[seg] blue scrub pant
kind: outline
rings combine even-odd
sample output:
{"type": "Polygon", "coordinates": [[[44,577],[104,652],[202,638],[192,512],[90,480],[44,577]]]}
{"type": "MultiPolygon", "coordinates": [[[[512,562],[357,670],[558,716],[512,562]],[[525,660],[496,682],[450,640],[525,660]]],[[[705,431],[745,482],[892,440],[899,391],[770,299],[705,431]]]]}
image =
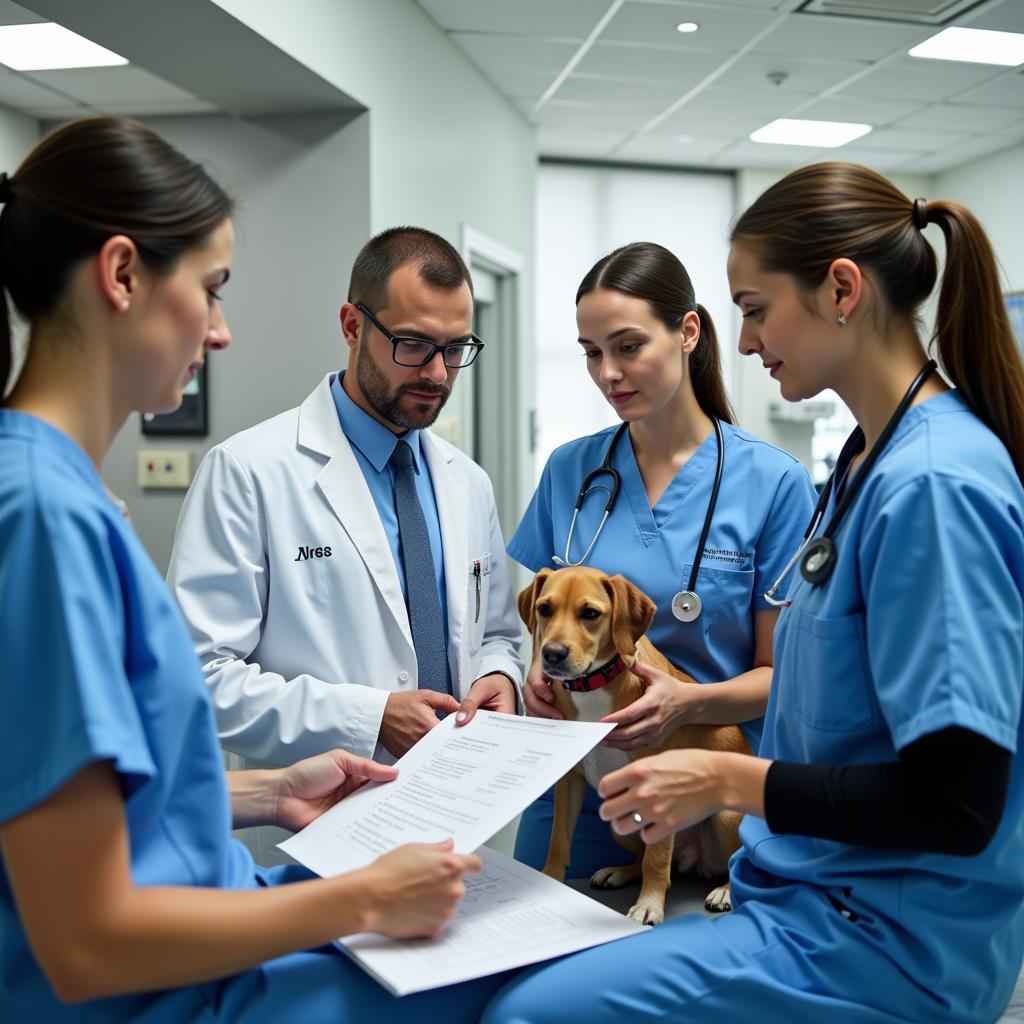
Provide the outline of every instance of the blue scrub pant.
{"type": "Polygon", "coordinates": [[[997,1015],[979,1008],[978,1016],[964,1017],[962,1003],[953,1010],[942,996],[917,985],[888,955],[877,925],[845,918],[822,891],[795,884],[780,885],[746,864],[745,878],[732,877],[733,895],[740,908],[714,919],[695,914],[677,918],[634,937],[619,940],[523,971],[493,998],[480,1024],[564,1024],[568,1019],[600,1024],[652,1022],[802,1024],[945,1024],[990,1021],[997,1015]]]}
{"type": "MultiPolygon", "coordinates": [[[[598,817],[598,810],[601,800],[595,789],[587,785],[582,809],[578,821],[572,844],[571,863],[566,873],[566,879],[588,878],[601,868],[631,864],[635,861],[635,855],[617,843],[612,836],[610,825],[598,817]]],[[[546,860],[550,839],[554,805],[554,790],[552,787],[524,811],[517,830],[514,855],[515,859],[538,870],[542,869],[546,860]]]]}

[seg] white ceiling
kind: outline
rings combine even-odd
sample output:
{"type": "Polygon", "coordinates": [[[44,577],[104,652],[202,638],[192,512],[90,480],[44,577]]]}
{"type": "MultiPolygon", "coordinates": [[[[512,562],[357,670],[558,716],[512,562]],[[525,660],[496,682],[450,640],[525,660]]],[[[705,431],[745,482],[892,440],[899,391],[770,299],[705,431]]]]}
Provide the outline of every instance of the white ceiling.
{"type": "MultiPolygon", "coordinates": [[[[105,68],[23,72],[13,71],[0,63],[0,104],[42,120],[57,120],[97,113],[145,115],[199,113],[215,111],[214,106],[173,85],[133,65],[105,68]]],[[[8,0],[0,0],[0,25],[39,23],[47,20],[8,0]]]]}
{"type": "MultiPolygon", "coordinates": [[[[981,0],[943,23],[808,13],[804,0],[416,0],[536,127],[541,156],[707,167],[790,167],[821,159],[851,159],[883,170],[932,173],[1024,142],[1024,70],[917,59],[906,55],[909,49],[948,25],[1024,32],[1024,0],[981,0]],[[836,150],[751,143],[749,133],[778,117],[855,121],[874,125],[873,132],[836,150]],[[698,32],[682,35],[674,27],[685,20],[699,24],[698,32]]],[[[951,0],[858,0],[863,8],[933,12],[952,7],[951,0]]]]}

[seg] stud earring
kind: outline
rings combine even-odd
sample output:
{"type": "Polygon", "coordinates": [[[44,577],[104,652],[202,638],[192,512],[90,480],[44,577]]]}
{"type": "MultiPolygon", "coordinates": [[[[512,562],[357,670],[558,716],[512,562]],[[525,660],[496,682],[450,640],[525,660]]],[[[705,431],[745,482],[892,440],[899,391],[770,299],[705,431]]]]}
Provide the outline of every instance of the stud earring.
{"type": "Polygon", "coordinates": [[[847,317],[841,311],[837,316],[837,324],[841,327],[846,326],[847,322],[847,317]]]}

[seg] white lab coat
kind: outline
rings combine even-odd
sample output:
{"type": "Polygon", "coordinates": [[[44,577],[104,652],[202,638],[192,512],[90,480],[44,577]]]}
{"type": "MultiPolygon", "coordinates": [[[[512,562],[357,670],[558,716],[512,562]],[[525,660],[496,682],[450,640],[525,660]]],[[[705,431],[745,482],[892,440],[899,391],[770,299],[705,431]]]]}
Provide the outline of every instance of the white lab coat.
{"type": "MultiPolygon", "coordinates": [[[[390,761],[377,739],[387,695],[417,689],[417,666],[406,607],[392,552],[363,474],[339,422],[328,375],[302,405],[240,433],[212,449],[202,461],[179,517],[168,580],[185,616],[210,689],[219,735],[225,748],[259,764],[280,765],[335,747],[390,761]]],[[[451,676],[456,699],[463,698],[477,678],[499,670],[522,686],[522,665],[516,653],[521,639],[491,483],[482,469],[451,445],[425,430],[420,439],[433,483],[444,549],[451,676]],[[478,608],[476,564],[480,566],[478,608]]]]}

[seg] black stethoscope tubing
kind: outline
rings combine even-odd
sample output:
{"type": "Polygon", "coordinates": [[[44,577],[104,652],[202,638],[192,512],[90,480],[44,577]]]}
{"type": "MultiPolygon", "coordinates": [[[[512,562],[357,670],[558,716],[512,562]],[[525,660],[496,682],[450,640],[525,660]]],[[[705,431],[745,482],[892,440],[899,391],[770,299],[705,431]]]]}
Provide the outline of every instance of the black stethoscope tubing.
{"type": "MultiPolygon", "coordinates": [[[[584,478],[577,497],[567,539],[564,559],[554,558],[555,563],[564,566],[577,566],[584,563],[595,545],[607,519],[615,507],[621,487],[621,476],[612,464],[616,448],[630,424],[624,422],[617,429],[610,443],[602,465],[593,470],[584,478]],[[608,495],[601,520],[593,539],[580,560],[574,563],[569,560],[570,548],[577,516],[583,505],[588,492],[602,475],[608,475],[612,485],[606,488],[608,495]]],[[[717,418],[711,417],[716,437],[717,453],[716,472],[711,495],[693,561],[686,591],[677,595],[677,599],[691,597],[696,601],[696,611],[691,617],[695,619],[700,612],[700,602],[695,589],[704,549],[717,503],[724,467],[724,438],[721,426],[717,418]]]]}
{"type": "MultiPolygon", "coordinates": [[[[830,578],[837,562],[837,550],[834,536],[865,482],[872,468],[878,460],[914,399],[937,366],[935,360],[928,360],[913,380],[876,442],[847,486],[822,534],[813,540],[811,539],[822,519],[835,485],[837,474],[864,445],[864,433],[858,425],[845,442],[832,473],[822,490],[794,561],[799,559],[801,576],[812,586],[820,586],[830,578]]],[[[773,599],[774,593],[792,566],[792,561],[765,596],[773,604],[786,604],[773,599]]]]}

